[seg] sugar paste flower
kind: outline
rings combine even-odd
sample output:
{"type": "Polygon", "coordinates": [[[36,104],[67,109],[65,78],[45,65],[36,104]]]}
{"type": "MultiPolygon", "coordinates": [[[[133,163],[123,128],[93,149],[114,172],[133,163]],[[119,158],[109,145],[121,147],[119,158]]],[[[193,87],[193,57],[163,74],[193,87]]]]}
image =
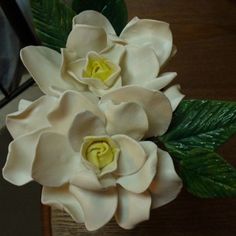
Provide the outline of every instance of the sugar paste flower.
{"type": "Polygon", "coordinates": [[[114,216],[118,224],[125,229],[133,228],[136,224],[149,218],[150,209],[159,207],[175,199],[183,185],[175,170],[172,160],[168,153],[160,149],[152,141],[141,141],[146,137],[161,135],[167,131],[172,115],[172,107],[168,99],[163,93],[135,86],[130,86],[125,88],[118,89],[103,96],[100,100],[90,93],[80,93],[73,91],[67,91],[59,97],[46,95],[31,103],[21,103],[21,111],[8,115],[7,122],[8,128],[14,139],[9,146],[9,153],[3,171],[4,178],[15,185],[22,185],[34,180],[43,185],[42,196],[43,203],[62,209],[69,213],[76,222],[84,222],[88,230],[95,230],[103,226],[114,216]]]}
{"type": "Polygon", "coordinates": [[[163,88],[172,81],[177,74],[174,72],[168,72],[159,74],[161,68],[173,54],[172,34],[169,28],[169,24],[161,21],[133,18],[127,25],[118,37],[109,21],[101,14],[95,11],[88,10],[74,17],[73,22],[73,28],[68,37],[66,47],[61,49],[61,54],[51,49],[41,46],[30,46],[21,50],[21,59],[41,89],[45,94],[59,96],[59,94],[68,89],[79,91],[91,91],[99,97],[116,88],[128,85],[138,85],[152,89],[159,90],[163,88]]]}

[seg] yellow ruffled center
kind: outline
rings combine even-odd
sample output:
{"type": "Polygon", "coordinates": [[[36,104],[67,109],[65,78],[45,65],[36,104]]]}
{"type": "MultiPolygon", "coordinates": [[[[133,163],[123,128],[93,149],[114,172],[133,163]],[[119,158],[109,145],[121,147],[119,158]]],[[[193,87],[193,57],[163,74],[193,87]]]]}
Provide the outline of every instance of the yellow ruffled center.
{"type": "Polygon", "coordinates": [[[102,169],[108,165],[113,162],[114,158],[118,151],[117,147],[116,147],[111,139],[107,137],[98,138],[96,137],[86,137],[86,139],[85,143],[83,147],[84,148],[83,153],[84,158],[89,162],[101,170],[102,169]]]}
{"type": "Polygon", "coordinates": [[[92,78],[100,80],[103,82],[107,80],[114,72],[114,65],[105,58],[95,58],[89,57],[88,60],[87,65],[84,71],[83,72],[83,77],[92,78]]]}

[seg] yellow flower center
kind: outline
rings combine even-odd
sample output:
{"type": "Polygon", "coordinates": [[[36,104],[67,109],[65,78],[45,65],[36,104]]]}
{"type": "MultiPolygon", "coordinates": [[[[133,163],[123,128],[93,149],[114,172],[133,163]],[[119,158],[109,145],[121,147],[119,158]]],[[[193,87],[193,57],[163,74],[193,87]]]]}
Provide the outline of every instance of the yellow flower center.
{"type": "Polygon", "coordinates": [[[101,80],[103,82],[107,80],[114,72],[114,65],[105,58],[95,58],[89,57],[88,60],[87,65],[84,71],[83,72],[83,77],[85,77],[97,79],[101,80]]]}
{"type": "Polygon", "coordinates": [[[115,156],[119,151],[118,149],[110,138],[106,137],[86,137],[85,140],[83,147],[83,155],[86,160],[101,170],[102,169],[108,165],[113,162],[115,156]]]}

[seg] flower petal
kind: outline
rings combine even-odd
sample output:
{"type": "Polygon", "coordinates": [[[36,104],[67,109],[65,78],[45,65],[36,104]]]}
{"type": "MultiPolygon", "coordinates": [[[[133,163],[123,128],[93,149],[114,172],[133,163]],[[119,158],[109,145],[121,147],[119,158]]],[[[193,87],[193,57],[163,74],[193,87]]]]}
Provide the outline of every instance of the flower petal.
{"type": "Polygon", "coordinates": [[[93,92],[96,96],[101,97],[106,94],[110,92],[111,91],[116,90],[114,89],[121,88],[122,86],[122,80],[120,75],[116,80],[115,82],[112,86],[112,87],[105,89],[98,89],[94,87],[90,86],[89,89],[92,93],[93,92]]]}
{"type": "Polygon", "coordinates": [[[43,204],[49,205],[57,208],[63,210],[65,210],[74,220],[75,221],[79,223],[83,223],[84,221],[84,215],[81,207],[80,204],[74,196],[69,190],[69,186],[68,185],[64,185],[64,186],[52,188],[53,187],[43,187],[42,192],[41,200],[43,204]]]}
{"type": "Polygon", "coordinates": [[[67,83],[61,79],[60,71],[61,63],[61,56],[58,52],[48,48],[41,46],[29,46],[22,49],[20,53],[21,60],[42,91],[46,94],[56,96],[60,95],[59,90],[64,90],[74,88],[68,83],[67,83]]]}
{"type": "Polygon", "coordinates": [[[86,61],[84,60],[86,59],[77,59],[77,60],[73,58],[75,53],[76,52],[70,52],[69,50],[65,49],[61,49],[62,62],[61,71],[61,76],[64,81],[66,81],[72,85],[73,85],[75,91],[85,91],[87,90],[87,86],[83,84],[79,81],[79,79],[82,75],[82,72],[86,61]]]}
{"type": "Polygon", "coordinates": [[[158,156],[157,173],[157,174],[150,187],[150,191],[152,196],[152,208],[156,208],[164,205],[175,199],[179,193],[182,187],[182,182],[178,175],[176,173],[173,162],[168,152],[166,152],[158,148],[157,152],[158,156]]]}
{"type": "Polygon", "coordinates": [[[9,150],[7,158],[5,165],[3,169],[3,177],[8,181],[13,184],[18,186],[23,185],[33,180],[31,175],[32,167],[36,149],[37,144],[39,137],[43,130],[38,130],[20,137],[11,142],[9,146],[9,150]]]}
{"type": "Polygon", "coordinates": [[[70,180],[70,184],[74,185],[83,189],[85,189],[95,191],[102,190],[103,187],[99,181],[94,171],[92,171],[86,168],[83,169],[85,170],[80,171],[77,175],[70,180]]]}
{"type": "Polygon", "coordinates": [[[72,192],[79,202],[83,210],[84,214],[84,220],[86,228],[91,231],[99,229],[101,227],[107,223],[113,216],[116,210],[117,206],[117,193],[115,188],[110,188],[104,191],[91,191],[75,187],[75,186],[71,185],[70,188],[71,194],[72,192]]]}
{"type": "Polygon", "coordinates": [[[24,99],[21,99],[19,102],[18,107],[18,111],[25,110],[28,106],[32,104],[32,102],[28,100],[24,99]]]}
{"type": "Polygon", "coordinates": [[[165,72],[167,73],[163,73],[156,78],[153,79],[146,82],[144,85],[145,88],[153,90],[160,90],[167,86],[167,85],[173,81],[173,80],[177,75],[177,73],[175,72],[165,72]]]}
{"type": "Polygon", "coordinates": [[[117,44],[114,44],[110,47],[109,47],[102,51],[100,53],[101,56],[106,58],[112,62],[113,63],[119,65],[122,58],[125,52],[125,47],[121,45],[117,44]]]}
{"type": "Polygon", "coordinates": [[[121,31],[120,38],[121,38],[127,41],[131,44],[134,44],[138,46],[149,46],[154,49],[156,53],[158,56],[158,58],[160,65],[163,65],[170,55],[172,50],[172,34],[169,27],[169,24],[165,22],[153,20],[143,19],[141,19],[131,24],[126,26],[122,32],[121,31]]]}
{"type": "Polygon", "coordinates": [[[105,120],[104,116],[97,106],[94,102],[95,99],[90,98],[90,97],[83,93],[78,93],[71,91],[67,91],[60,98],[58,106],[48,115],[48,119],[53,126],[55,130],[56,130],[61,133],[66,134],[68,131],[76,115],[81,112],[88,111],[92,112],[93,114],[97,116],[103,121],[105,120]]]}
{"type": "Polygon", "coordinates": [[[146,155],[141,145],[136,141],[128,136],[124,135],[115,135],[111,137],[118,145],[120,149],[120,154],[118,160],[118,165],[117,169],[115,173],[118,175],[128,175],[132,174],[136,172],[142,167],[146,160],[146,155]]]}
{"type": "Polygon", "coordinates": [[[125,229],[130,229],[134,228],[137,224],[141,222],[149,219],[151,202],[151,197],[149,193],[147,191],[143,193],[139,194],[133,193],[125,190],[121,188],[119,188],[119,201],[117,211],[115,216],[117,222],[120,226],[121,227],[125,229]]]}
{"type": "Polygon", "coordinates": [[[136,140],[141,140],[148,129],[148,120],[146,114],[144,110],[139,104],[130,102],[126,102],[116,105],[110,100],[105,102],[101,102],[99,105],[100,107],[103,111],[105,115],[107,121],[106,126],[107,133],[110,135],[113,135],[121,133],[129,136],[135,139],[136,140]],[[130,114],[133,114],[132,115],[135,119],[130,120],[130,114]]]}
{"type": "Polygon", "coordinates": [[[156,55],[153,49],[149,47],[144,46],[140,48],[128,45],[126,47],[126,53],[121,61],[122,75],[121,73],[122,79],[123,86],[124,85],[140,85],[145,84],[145,82],[150,80],[154,78],[158,75],[159,71],[159,63],[156,55]]]}
{"type": "Polygon", "coordinates": [[[85,57],[88,52],[91,51],[99,52],[107,47],[107,36],[105,31],[101,28],[93,26],[85,25],[75,25],[75,26],[70,33],[67,39],[66,48],[70,50],[71,51],[76,52],[78,58],[80,58],[85,57]]]}
{"type": "Polygon", "coordinates": [[[56,104],[56,99],[55,97],[47,96],[42,96],[34,102],[27,106],[25,110],[16,112],[8,115],[6,120],[6,124],[9,131],[14,138],[16,138],[22,135],[24,135],[37,129],[50,126],[50,124],[47,119],[47,114],[52,111],[56,104]]]}
{"type": "Polygon", "coordinates": [[[50,132],[48,132],[41,135],[37,146],[36,151],[35,157],[32,169],[32,175],[34,179],[42,185],[50,187],[57,187],[62,185],[68,182],[70,178],[74,176],[76,172],[80,170],[79,156],[75,154],[69,144],[68,140],[63,135],[50,132]]]}
{"type": "Polygon", "coordinates": [[[111,187],[115,187],[116,183],[116,182],[113,176],[108,174],[102,177],[99,177],[99,180],[98,178],[94,171],[88,170],[90,169],[85,168],[85,169],[79,172],[78,175],[77,175],[70,180],[70,182],[71,184],[81,188],[84,189],[95,191],[103,190],[105,188],[111,187]]]}
{"type": "Polygon", "coordinates": [[[147,156],[147,160],[139,171],[132,175],[125,176],[118,178],[117,183],[118,183],[125,189],[131,192],[137,193],[141,193],[147,190],[147,189],[151,183],[156,173],[157,159],[157,148],[155,144],[151,142],[147,141],[143,142],[139,142],[145,151],[147,156]]]}
{"type": "Polygon", "coordinates": [[[70,143],[73,148],[76,152],[79,152],[80,150],[81,145],[83,142],[84,137],[89,136],[91,136],[106,135],[105,126],[104,122],[92,113],[88,111],[78,113],[73,121],[68,134],[70,143]]]}
{"type": "Polygon", "coordinates": [[[151,137],[164,134],[167,130],[171,121],[172,115],[172,109],[169,101],[165,95],[159,91],[155,91],[147,89],[142,87],[136,86],[127,86],[117,89],[103,96],[101,99],[102,103],[103,101],[112,100],[116,104],[124,102],[133,102],[142,105],[146,112],[148,118],[149,124],[149,129],[145,136],[146,137],[151,137]]]}
{"type": "Polygon", "coordinates": [[[116,34],[111,24],[107,18],[100,13],[96,11],[91,10],[87,10],[82,12],[73,18],[73,25],[80,24],[91,25],[103,28],[106,32],[108,34],[112,34],[116,35],[116,34]]]}
{"type": "Polygon", "coordinates": [[[177,107],[181,101],[181,100],[186,96],[180,92],[180,86],[178,85],[174,85],[176,86],[173,86],[164,91],[165,96],[166,95],[170,102],[171,104],[173,112],[177,107]]]}

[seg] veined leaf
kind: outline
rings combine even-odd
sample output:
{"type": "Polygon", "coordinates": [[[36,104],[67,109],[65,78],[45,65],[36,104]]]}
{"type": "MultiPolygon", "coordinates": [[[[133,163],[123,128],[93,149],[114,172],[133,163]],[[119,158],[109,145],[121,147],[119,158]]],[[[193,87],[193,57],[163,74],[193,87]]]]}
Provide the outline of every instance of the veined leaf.
{"type": "Polygon", "coordinates": [[[31,0],[31,6],[33,18],[33,21],[35,28],[36,33],[42,44],[53,49],[60,51],[60,48],[66,47],[65,46],[68,35],[71,30],[72,26],[72,19],[76,13],[65,4],[58,0],[31,0]]]}
{"type": "Polygon", "coordinates": [[[74,0],[72,4],[72,8],[76,11],[77,14],[85,10],[95,10],[101,13],[105,16],[106,16],[113,26],[117,34],[119,35],[122,30],[127,23],[128,18],[128,14],[126,5],[124,0],[96,0],[98,1],[92,0],[74,0]]]}
{"type": "Polygon", "coordinates": [[[193,194],[199,197],[205,198],[222,197],[236,197],[236,169],[229,164],[218,155],[218,154],[208,150],[200,148],[183,153],[179,153],[177,149],[171,149],[171,155],[176,157],[180,160],[178,164],[179,168],[179,173],[182,179],[187,190],[193,194]],[[177,155],[181,155],[180,157],[177,155]]]}
{"type": "Polygon", "coordinates": [[[229,139],[232,135],[236,133],[236,103],[234,102],[213,101],[201,100],[183,100],[180,104],[177,110],[175,111],[171,125],[167,133],[159,138],[164,144],[167,148],[173,146],[177,149],[182,152],[196,148],[200,147],[208,149],[213,151],[229,139]]]}

